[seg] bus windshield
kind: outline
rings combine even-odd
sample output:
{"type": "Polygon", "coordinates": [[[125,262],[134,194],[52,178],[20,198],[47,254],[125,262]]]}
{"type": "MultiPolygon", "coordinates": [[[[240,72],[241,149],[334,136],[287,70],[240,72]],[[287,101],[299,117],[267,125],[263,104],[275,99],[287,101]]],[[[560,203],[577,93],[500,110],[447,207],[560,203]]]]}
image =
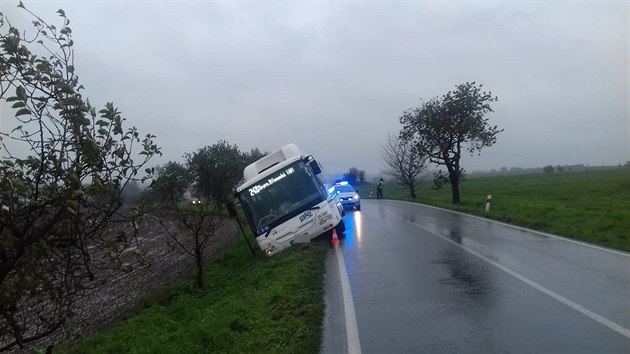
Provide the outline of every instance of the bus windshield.
{"type": "Polygon", "coordinates": [[[257,235],[267,232],[272,227],[294,216],[326,199],[326,191],[304,162],[300,160],[291,164],[261,180],[239,193],[239,199],[257,235]]]}

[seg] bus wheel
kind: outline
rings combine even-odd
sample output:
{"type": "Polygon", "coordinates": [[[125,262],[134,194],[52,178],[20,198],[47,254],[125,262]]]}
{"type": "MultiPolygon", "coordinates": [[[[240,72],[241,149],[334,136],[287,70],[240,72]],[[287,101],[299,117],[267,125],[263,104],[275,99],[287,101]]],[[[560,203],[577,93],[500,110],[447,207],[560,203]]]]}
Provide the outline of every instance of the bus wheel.
{"type": "Polygon", "coordinates": [[[342,219],[337,225],[335,228],[338,234],[344,233],[346,229],[345,223],[342,219]]]}

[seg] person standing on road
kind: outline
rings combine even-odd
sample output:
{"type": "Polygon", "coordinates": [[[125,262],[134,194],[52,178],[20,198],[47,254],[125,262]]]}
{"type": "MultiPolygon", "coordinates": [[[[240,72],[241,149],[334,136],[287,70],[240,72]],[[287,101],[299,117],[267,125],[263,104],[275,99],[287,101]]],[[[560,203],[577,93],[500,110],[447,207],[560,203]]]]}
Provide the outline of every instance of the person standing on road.
{"type": "Polygon", "coordinates": [[[377,199],[383,199],[383,189],[384,183],[383,178],[380,178],[380,180],[377,187],[377,199]]]}

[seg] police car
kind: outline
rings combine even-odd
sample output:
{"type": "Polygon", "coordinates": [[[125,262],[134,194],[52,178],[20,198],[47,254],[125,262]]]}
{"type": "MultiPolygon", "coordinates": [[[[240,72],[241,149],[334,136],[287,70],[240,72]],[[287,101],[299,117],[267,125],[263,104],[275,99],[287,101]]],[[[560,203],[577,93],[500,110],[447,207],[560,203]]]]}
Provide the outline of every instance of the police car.
{"type": "Polygon", "coordinates": [[[343,182],[339,182],[334,185],[334,191],[332,187],[329,191],[331,190],[339,195],[339,198],[344,208],[349,209],[353,209],[360,210],[361,208],[360,198],[356,190],[348,182],[344,181],[343,182]]]}

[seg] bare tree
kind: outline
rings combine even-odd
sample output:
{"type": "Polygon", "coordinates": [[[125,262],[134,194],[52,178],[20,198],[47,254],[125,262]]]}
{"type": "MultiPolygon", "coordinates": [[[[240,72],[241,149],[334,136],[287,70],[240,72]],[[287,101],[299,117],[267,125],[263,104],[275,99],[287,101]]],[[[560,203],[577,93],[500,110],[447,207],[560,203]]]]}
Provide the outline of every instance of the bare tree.
{"type": "Polygon", "coordinates": [[[157,168],[157,175],[152,187],[155,199],[159,204],[157,210],[158,214],[155,220],[165,231],[171,240],[183,251],[195,259],[196,269],[196,288],[203,288],[203,263],[205,250],[209,241],[223,224],[223,219],[218,212],[218,205],[214,203],[208,203],[206,199],[197,205],[191,205],[181,201],[182,194],[185,188],[192,180],[192,174],[181,164],[174,162],[170,162],[157,168]]]}
{"type": "Polygon", "coordinates": [[[421,175],[426,166],[427,156],[422,154],[419,150],[415,149],[411,142],[402,140],[398,137],[388,133],[387,140],[381,147],[381,155],[385,162],[387,167],[383,172],[391,177],[394,182],[407,187],[411,198],[416,199],[416,190],[421,181],[421,175]]]}
{"type": "Polygon", "coordinates": [[[120,112],[109,102],[98,113],[85,98],[75,70],[72,32],[63,10],[57,11],[62,21],[59,26],[50,25],[20,4],[33,18],[34,33],[30,34],[13,27],[7,18],[0,14],[0,100],[15,110],[15,130],[0,132],[0,349],[24,348],[31,342],[58,332],[73,313],[75,300],[93,283],[95,269],[119,263],[121,253],[134,239],[135,234],[126,232],[125,222],[132,226],[134,214],[121,215],[121,194],[153,156],[160,153],[150,134],[142,138],[135,128],[124,129],[120,112]]]}
{"type": "Polygon", "coordinates": [[[223,218],[218,215],[218,206],[213,203],[203,203],[200,205],[195,205],[188,207],[176,204],[172,204],[166,207],[162,206],[162,213],[155,219],[163,228],[173,242],[183,251],[195,259],[196,271],[196,278],[195,285],[198,289],[203,288],[204,284],[203,279],[203,263],[206,250],[209,241],[223,224],[223,218]]]}

